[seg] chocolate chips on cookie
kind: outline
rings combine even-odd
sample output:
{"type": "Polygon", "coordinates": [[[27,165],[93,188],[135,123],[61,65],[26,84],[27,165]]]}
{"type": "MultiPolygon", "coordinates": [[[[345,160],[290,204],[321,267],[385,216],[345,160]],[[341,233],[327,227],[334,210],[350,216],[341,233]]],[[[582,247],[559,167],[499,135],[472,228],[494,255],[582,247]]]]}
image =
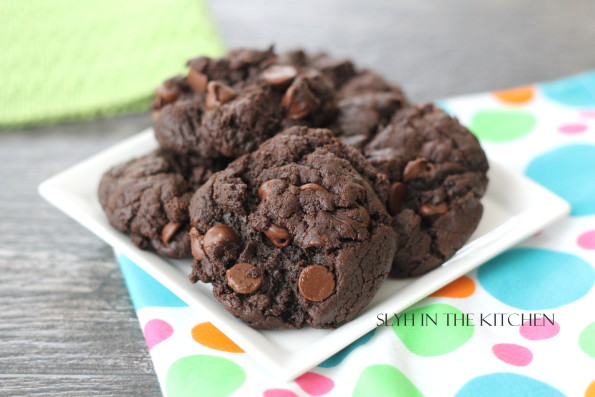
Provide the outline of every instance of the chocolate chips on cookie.
{"type": "Polygon", "coordinates": [[[218,162],[207,161],[194,157],[182,157],[162,150],[158,150],[149,154],[113,168],[103,175],[98,190],[99,200],[112,226],[119,230],[129,234],[133,243],[142,249],[152,249],[161,255],[173,258],[185,258],[190,256],[190,246],[188,234],[188,206],[190,198],[195,190],[216,171],[222,168],[225,164],[218,162]]]}
{"type": "Polygon", "coordinates": [[[265,51],[243,49],[232,51],[225,57],[217,59],[201,57],[188,61],[189,71],[186,77],[178,76],[166,81],[157,89],[154,103],[155,135],[162,147],[180,154],[193,153],[209,158],[236,158],[257,149],[258,145],[282,129],[297,125],[332,128],[333,132],[347,143],[362,148],[380,128],[386,124],[395,111],[406,105],[406,100],[398,87],[389,84],[377,74],[366,70],[358,71],[349,60],[339,60],[324,54],[309,55],[300,50],[276,55],[272,48],[265,51]]]}
{"type": "Polygon", "coordinates": [[[377,192],[384,195],[388,186],[387,179],[371,167],[357,150],[341,143],[327,130],[292,127],[264,143],[257,151],[239,158],[214,176],[193,195],[190,208],[192,246],[195,259],[191,280],[212,283],[214,295],[231,313],[257,328],[299,328],[308,324],[318,328],[332,328],[353,318],[373,297],[388,273],[396,244],[389,216],[377,192]]]}
{"type": "Polygon", "coordinates": [[[487,186],[487,160],[477,140],[467,129],[434,105],[411,106],[399,87],[393,85],[371,70],[358,70],[351,61],[297,50],[278,54],[271,48],[265,50],[237,49],[221,58],[198,57],[188,61],[188,74],[171,78],[158,87],[152,104],[155,135],[161,149],[112,169],[103,176],[98,196],[112,226],[129,234],[137,246],[173,258],[194,257],[190,281],[212,283],[214,295],[226,309],[255,328],[334,328],[354,317],[369,303],[387,276],[410,277],[430,271],[451,257],[467,241],[479,223],[483,210],[480,200],[487,186]]]}
{"type": "Polygon", "coordinates": [[[393,224],[399,237],[399,243],[390,276],[407,277],[419,275],[435,268],[451,257],[468,239],[476,228],[484,210],[479,200],[486,191],[488,163],[486,156],[474,135],[456,120],[434,105],[428,104],[405,109],[396,113],[390,124],[375,137],[365,148],[366,157],[383,173],[388,176],[391,182],[387,206],[393,217],[393,224]]]}
{"type": "Polygon", "coordinates": [[[155,110],[155,135],[162,147],[180,154],[194,153],[207,158],[235,158],[258,149],[258,145],[285,127],[296,125],[321,126],[327,125],[333,121],[337,112],[336,91],[332,81],[322,72],[303,63],[298,65],[289,63],[276,55],[272,49],[261,51],[241,49],[229,53],[226,57],[218,59],[201,57],[188,61],[189,71],[187,77],[177,77],[166,81],[157,91],[153,105],[155,110]]]}

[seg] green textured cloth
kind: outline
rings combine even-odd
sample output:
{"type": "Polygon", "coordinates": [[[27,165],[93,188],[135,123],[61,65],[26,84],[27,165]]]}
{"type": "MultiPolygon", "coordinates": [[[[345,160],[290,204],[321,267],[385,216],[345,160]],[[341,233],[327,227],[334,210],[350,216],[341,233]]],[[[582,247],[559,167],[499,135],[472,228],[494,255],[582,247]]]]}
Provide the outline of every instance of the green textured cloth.
{"type": "Polygon", "coordinates": [[[146,110],[155,87],[167,77],[185,71],[185,60],[200,54],[215,56],[222,55],[222,46],[203,0],[0,0],[0,118],[0,127],[19,127],[67,120],[88,119],[103,115],[146,110]]]}

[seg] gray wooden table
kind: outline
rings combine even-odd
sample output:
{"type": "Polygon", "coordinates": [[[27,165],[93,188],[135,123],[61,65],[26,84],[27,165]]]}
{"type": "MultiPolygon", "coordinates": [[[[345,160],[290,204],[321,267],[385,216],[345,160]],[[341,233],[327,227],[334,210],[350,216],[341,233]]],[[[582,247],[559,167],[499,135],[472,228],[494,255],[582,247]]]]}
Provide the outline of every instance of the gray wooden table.
{"type": "MultiPolygon", "coordinates": [[[[144,396],[159,395],[160,391],[135,314],[110,248],[96,237],[43,201],[36,192],[37,185],[46,178],[150,125],[148,114],[17,131],[0,131],[0,395],[45,395],[52,396],[125,395],[144,396]]],[[[210,7],[228,46],[265,46],[273,42],[282,50],[302,45],[309,49],[328,50],[337,55],[358,58],[360,65],[379,69],[390,79],[403,85],[413,100],[424,101],[460,94],[508,87],[562,76],[595,68],[595,5],[594,1],[432,0],[420,2],[396,0],[347,1],[343,0],[249,1],[213,0],[210,7]]]]}

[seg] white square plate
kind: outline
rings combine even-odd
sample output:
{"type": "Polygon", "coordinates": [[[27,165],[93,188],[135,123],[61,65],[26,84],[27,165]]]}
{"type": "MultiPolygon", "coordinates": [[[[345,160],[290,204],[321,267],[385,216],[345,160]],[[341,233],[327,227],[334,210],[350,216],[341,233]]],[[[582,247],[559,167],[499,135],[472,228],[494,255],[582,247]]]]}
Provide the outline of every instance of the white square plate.
{"type": "Polygon", "coordinates": [[[567,215],[570,209],[566,202],[530,180],[512,172],[491,160],[489,173],[490,183],[483,201],[484,214],[479,227],[470,240],[455,256],[439,268],[417,278],[404,280],[387,280],[373,300],[357,318],[335,330],[320,330],[314,329],[261,331],[253,329],[226,311],[213,297],[210,286],[202,283],[193,284],[187,279],[191,261],[167,260],[153,253],[140,250],[133,245],[127,236],[110,226],[97,200],[97,187],[102,174],[114,165],[149,152],[158,146],[151,130],[146,130],[80,163],[42,183],[39,188],[41,195],[130,259],[191,306],[208,315],[213,323],[265,368],[284,380],[292,379],[323,361],[375,327],[378,313],[398,313],[450,282],[520,241],[530,236],[552,222],[567,215]]]}

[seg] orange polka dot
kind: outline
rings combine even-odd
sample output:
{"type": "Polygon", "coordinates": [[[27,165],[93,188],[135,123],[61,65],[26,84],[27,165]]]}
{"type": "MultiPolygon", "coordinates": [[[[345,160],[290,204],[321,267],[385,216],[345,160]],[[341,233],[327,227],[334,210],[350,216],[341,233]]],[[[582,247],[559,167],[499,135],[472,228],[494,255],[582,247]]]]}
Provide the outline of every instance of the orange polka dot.
{"type": "Polygon", "coordinates": [[[595,381],[593,381],[586,389],[584,397],[595,397],[595,381]]]}
{"type": "Polygon", "coordinates": [[[197,342],[207,347],[217,350],[235,353],[243,353],[244,351],[210,322],[206,322],[196,325],[192,330],[192,338],[197,342]]]}
{"type": "Polygon", "coordinates": [[[532,86],[524,86],[520,87],[504,90],[494,92],[493,95],[500,100],[505,102],[512,103],[524,103],[530,101],[534,96],[534,90],[532,86]]]}
{"type": "Polygon", "coordinates": [[[435,297],[465,298],[471,296],[475,291],[475,283],[470,278],[466,276],[462,276],[449,284],[431,294],[430,296],[435,297]]]}

